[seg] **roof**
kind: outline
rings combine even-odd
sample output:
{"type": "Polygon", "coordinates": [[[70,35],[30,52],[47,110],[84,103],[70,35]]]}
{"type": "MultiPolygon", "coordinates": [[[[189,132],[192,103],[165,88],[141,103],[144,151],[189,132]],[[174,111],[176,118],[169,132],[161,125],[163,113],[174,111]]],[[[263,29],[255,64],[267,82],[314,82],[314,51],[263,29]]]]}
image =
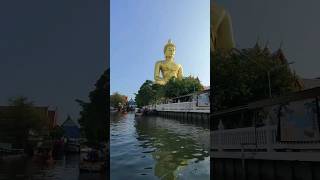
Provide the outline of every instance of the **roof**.
{"type": "Polygon", "coordinates": [[[62,127],[79,127],[77,123],[70,118],[67,118],[63,123],[61,126],[62,127]]]}
{"type": "Polygon", "coordinates": [[[192,93],[181,96],[175,97],[170,99],[177,99],[190,96],[202,94],[208,92],[210,92],[210,89],[205,89],[205,90],[192,93]]]}
{"type": "Polygon", "coordinates": [[[61,126],[62,127],[64,131],[64,135],[67,137],[72,138],[79,138],[80,136],[80,129],[77,123],[72,120],[72,119],[68,117],[61,126]]]}
{"type": "Polygon", "coordinates": [[[260,108],[275,105],[292,101],[296,101],[304,99],[311,98],[319,97],[320,95],[320,87],[316,87],[316,88],[309,89],[301,91],[289,93],[286,95],[278,97],[265,99],[262,100],[249,103],[246,105],[233,107],[228,109],[218,111],[213,113],[213,116],[219,116],[226,115],[232,113],[241,112],[260,108]]]}
{"type": "Polygon", "coordinates": [[[128,102],[129,105],[135,105],[136,104],[134,100],[131,98],[128,102]]]}
{"type": "Polygon", "coordinates": [[[292,101],[296,101],[309,98],[314,98],[318,96],[320,96],[320,87],[315,87],[317,88],[306,89],[306,90],[289,93],[286,95],[278,97],[265,99],[260,101],[258,101],[248,104],[249,108],[251,109],[258,108],[262,107],[275,105],[277,104],[284,103],[292,101]]]}
{"type": "Polygon", "coordinates": [[[223,110],[219,111],[213,113],[213,116],[220,116],[227,115],[233,113],[242,112],[248,110],[249,110],[248,107],[248,105],[244,105],[246,106],[239,106],[223,110]]]}

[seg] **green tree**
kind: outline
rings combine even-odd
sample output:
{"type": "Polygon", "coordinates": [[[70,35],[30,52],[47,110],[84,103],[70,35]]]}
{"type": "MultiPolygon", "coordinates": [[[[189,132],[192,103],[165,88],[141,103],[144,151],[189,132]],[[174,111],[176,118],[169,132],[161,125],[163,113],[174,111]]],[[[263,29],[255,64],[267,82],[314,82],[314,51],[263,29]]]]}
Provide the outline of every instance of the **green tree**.
{"type": "Polygon", "coordinates": [[[211,71],[212,75],[211,78],[213,82],[212,86],[214,102],[213,107],[214,110],[219,110],[245,104],[254,101],[270,97],[269,96],[268,72],[270,72],[271,87],[273,96],[277,96],[285,94],[285,93],[295,91],[301,88],[298,78],[290,69],[286,59],[281,49],[272,54],[268,48],[260,48],[258,44],[254,48],[239,50],[235,49],[229,52],[215,51],[215,53],[211,54],[211,71]]]}
{"type": "Polygon", "coordinates": [[[152,100],[152,103],[156,103],[161,102],[165,99],[165,91],[164,87],[166,86],[157,84],[154,83],[152,86],[152,89],[154,93],[154,96],[152,100]]]}
{"type": "Polygon", "coordinates": [[[139,90],[137,94],[136,95],[135,100],[137,104],[138,107],[142,107],[143,106],[148,105],[152,102],[154,101],[156,93],[153,87],[158,87],[153,85],[155,84],[150,80],[146,80],[142,85],[139,90]]]}
{"type": "Polygon", "coordinates": [[[168,81],[164,86],[164,94],[165,98],[172,98],[189,94],[195,92],[201,91],[204,89],[200,82],[200,80],[191,76],[187,77],[185,77],[181,79],[177,79],[173,78],[168,81]]]}
{"type": "Polygon", "coordinates": [[[187,77],[180,79],[171,78],[165,85],[161,85],[153,83],[151,80],[146,80],[140,88],[136,96],[135,100],[138,106],[138,107],[142,107],[146,105],[152,104],[163,101],[165,99],[181,96],[195,92],[196,92],[200,91],[204,89],[200,82],[199,78],[195,78],[190,76],[191,77],[187,77]]]}
{"type": "Polygon", "coordinates": [[[20,96],[21,97],[16,97],[9,99],[9,106],[7,110],[0,116],[4,119],[1,124],[0,130],[9,141],[11,143],[15,146],[19,148],[25,148],[28,139],[29,133],[31,131],[38,134],[43,132],[43,130],[48,129],[48,125],[49,121],[45,113],[38,108],[33,105],[33,102],[29,101],[26,97],[20,96]]]}
{"type": "Polygon", "coordinates": [[[119,104],[119,103],[123,105],[127,103],[127,99],[126,96],[122,95],[117,92],[113,93],[110,97],[110,106],[115,107],[113,108],[118,108],[119,104]]]}
{"type": "Polygon", "coordinates": [[[89,93],[89,102],[85,102],[81,100],[75,100],[81,105],[82,109],[80,113],[80,117],[78,121],[81,127],[81,130],[87,139],[89,143],[94,144],[101,142],[105,142],[109,141],[109,102],[110,98],[109,89],[109,77],[110,71],[108,68],[102,75],[98,80],[95,85],[95,89],[89,93]]]}

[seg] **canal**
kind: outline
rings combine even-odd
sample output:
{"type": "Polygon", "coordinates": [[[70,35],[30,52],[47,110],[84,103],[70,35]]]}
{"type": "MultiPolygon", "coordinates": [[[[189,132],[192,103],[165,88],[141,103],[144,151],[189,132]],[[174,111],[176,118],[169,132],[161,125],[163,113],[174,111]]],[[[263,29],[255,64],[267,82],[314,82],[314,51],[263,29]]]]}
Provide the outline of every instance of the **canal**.
{"type": "Polygon", "coordinates": [[[52,165],[35,163],[32,158],[25,158],[13,159],[9,161],[0,161],[0,180],[105,180],[109,178],[107,174],[79,172],[79,154],[66,154],[59,159],[54,161],[52,165]]]}
{"type": "Polygon", "coordinates": [[[183,179],[189,179],[206,180],[210,179],[209,134],[209,128],[199,124],[195,125],[185,120],[178,120],[168,119],[161,117],[135,117],[134,113],[122,114],[115,113],[111,115],[110,135],[110,167],[111,179],[137,179],[141,180],[146,179],[162,179],[166,180],[183,179]]]}

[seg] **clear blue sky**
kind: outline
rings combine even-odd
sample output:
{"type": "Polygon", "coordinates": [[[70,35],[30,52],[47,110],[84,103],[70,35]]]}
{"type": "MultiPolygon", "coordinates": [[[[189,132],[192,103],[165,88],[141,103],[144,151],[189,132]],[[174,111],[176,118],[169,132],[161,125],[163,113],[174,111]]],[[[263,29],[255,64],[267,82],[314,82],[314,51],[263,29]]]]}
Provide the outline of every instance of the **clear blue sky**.
{"type": "Polygon", "coordinates": [[[110,78],[111,94],[116,91],[134,98],[134,95],[145,80],[153,80],[154,66],[156,61],[164,59],[163,48],[169,38],[176,44],[176,51],[175,62],[181,64],[184,69],[184,76],[190,75],[197,76],[205,86],[210,84],[210,0],[141,0],[137,1],[127,0],[111,0],[110,39],[111,37],[110,46],[111,49],[110,54],[111,59],[110,66],[111,73],[110,78]]]}

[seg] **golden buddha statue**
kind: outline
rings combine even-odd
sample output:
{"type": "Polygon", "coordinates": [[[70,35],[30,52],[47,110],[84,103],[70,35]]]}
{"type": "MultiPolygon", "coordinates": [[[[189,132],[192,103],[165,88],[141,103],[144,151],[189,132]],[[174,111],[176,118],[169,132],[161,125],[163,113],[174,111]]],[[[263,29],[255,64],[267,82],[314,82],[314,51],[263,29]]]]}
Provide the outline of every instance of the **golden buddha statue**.
{"type": "Polygon", "coordinates": [[[158,84],[163,85],[165,84],[173,77],[180,79],[183,77],[183,70],[181,65],[174,62],[174,57],[176,49],[175,45],[173,44],[171,40],[168,40],[168,42],[165,46],[164,48],[165,60],[161,60],[156,62],[155,67],[154,75],[155,83],[158,84]],[[160,74],[162,74],[162,78],[161,76],[160,74]]]}
{"type": "Polygon", "coordinates": [[[234,48],[234,42],[232,28],[231,18],[228,12],[223,8],[219,6],[214,2],[213,2],[210,9],[210,20],[211,18],[210,26],[211,31],[210,34],[211,41],[210,39],[211,50],[212,52],[216,49],[220,49],[229,50],[233,48],[234,48]]]}

